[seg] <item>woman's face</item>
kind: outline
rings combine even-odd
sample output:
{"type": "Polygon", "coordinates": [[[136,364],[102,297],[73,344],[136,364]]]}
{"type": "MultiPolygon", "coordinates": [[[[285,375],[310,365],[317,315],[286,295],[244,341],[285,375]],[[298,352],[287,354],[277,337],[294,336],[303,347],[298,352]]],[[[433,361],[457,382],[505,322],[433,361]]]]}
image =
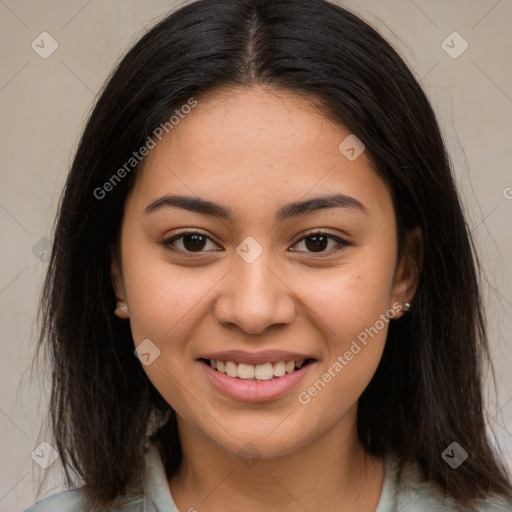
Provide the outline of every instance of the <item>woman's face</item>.
{"type": "Polygon", "coordinates": [[[354,431],[358,398],[372,378],[381,358],[390,319],[401,317],[399,301],[411,300],[417,278],[413,264],[397,261],[396,221],[390,193],[383,180],[374,172],[363,149],[344,127],[331,123],[303,99],[286,92],[272,92],[258,87],[228,91],[199,103],[150,153],[126,203],[122,228],[120,264],[113,263],[112,274],[117,296],[128,304],[133,337],[150,381],[177,413],[181,436],[189,435],[235,455],[250,442],[262,457],[281,455],[299,449],[333,431],[354,431]]]}

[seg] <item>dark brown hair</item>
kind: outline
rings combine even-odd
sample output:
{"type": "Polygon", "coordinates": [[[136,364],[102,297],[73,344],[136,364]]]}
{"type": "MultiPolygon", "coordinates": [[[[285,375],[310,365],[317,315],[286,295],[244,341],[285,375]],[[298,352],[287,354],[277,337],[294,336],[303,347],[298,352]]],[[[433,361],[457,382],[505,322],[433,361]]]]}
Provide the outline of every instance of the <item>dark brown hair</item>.
{"type": "MultiPolygon", "coordinates": [[[[344,124],[363,142],[378,171],[392,190],[400,242],[408,230],[420,225],[424,238],[423,269],[413,308],[404,318],[391,323],[383,356],[374,377],[359,399],[358,433],[368,452],[378,456],[394,453],[402,463],[417,462],[426,477],[465,507],[492,493],[512,495],[505,468],[491,447],[487,436],[482,393],[483,362],[489,359],[486,331],[480,298],[477,260],[436,119],[425,94],[399,55],[373,28],[348,11],[324,0],[201,0],[180,8],[155,26],[132,47],[110,77],[93,110],[81,138],[60,205],[50,263],[41,301],[42,328],[39,348],[46,347],[53,371],[50,416],[56,445],[71,485],[71,469],[83,479],[92,502],[107,505],[140,476],[143,443],[151,408],[170,409],[147,377],[136,357],[129,324],[112,315],[116,300],[110,278],[111,250],[117,243],[125,201],[138,171],[136,166],[102,199],[96,193],[145,142],[155,129],[190,99],[217,89],[260,84],[321,100],[324,115],[344,124]],[[441,457],[442,451],[455,440],[469,452],[469,458],[455,471],[441,457]]],[[[182,455],[173,411],[169,422],[154,435],[169,475],[179,466],[182,455]]]]}

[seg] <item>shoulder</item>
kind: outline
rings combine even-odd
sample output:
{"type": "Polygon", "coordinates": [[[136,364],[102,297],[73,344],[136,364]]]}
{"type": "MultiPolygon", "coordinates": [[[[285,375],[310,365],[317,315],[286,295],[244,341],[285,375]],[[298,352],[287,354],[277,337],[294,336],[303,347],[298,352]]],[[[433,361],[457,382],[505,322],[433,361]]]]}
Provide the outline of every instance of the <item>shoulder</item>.
{"type": "MultiPolygon", "coordinates": [[[[145,469],[136,481],[127,486],[123,494],[121,494],[108,509],[117,512],[155,512],[159,510],[165,510],[169,512],[179,512],[171,497],[164,466],[159,452],[156,446],[150,446],[145,455],[145,469]]],[[[77,489],[60,492],[42,500],[23,512],[90,512],[91,510],[86,499],[86,486],[77,489]]]]}
{"type": "Polygon", "coordinates": [[[83,489],[75,489],[61,492],[48,497],[38,502],[23,512],[53,512],[58,510],[60,512],[81,512],[85,510],[84,506],[83,489]]]}
{"type": "MultiPolygon", "coordinates": [[[[432,482],[427,482],[420,484],[411,484],[409,488],[399,496],[398,503],[398,510],[407,510],[410,512],[461,512],[462,508],[453,499],[445,497],[432,482]]],[[[472,509],[473,512],[512,512],[512,502],[506,502],[504,498],[495,496],[482,500],[478,500],[472,509]]]]}
{"type": "MultiPolygon", "coordinates": [[[[38,502],[23,512],[91,512],[86,503],[84,489],[83,488],[65,491],[52,495],[38,502]]],[[[114,504],[112,510],[127,512],[142,512],[143,508],[143,496],[139,493],[129,489],[126,493],[118,498],[114,504]]]]}
{"type": "MultiPolygon", "coordinates": [[[[458,512],[462,510],[453,499],[446,497],[434,483],[423,480],[417,467],[412,465],[405,467],[397,485],[395,480],[397,465],[396,460],[392,459],[386,460],[386,474],[380,502],[376,512],[393,512],[400,510],[411,512],[458,512]]],[[[498,496],[493,496],[483,500],[479,500],[475,506],[473,512],[512,512],[512,502],[498,496]]]]}

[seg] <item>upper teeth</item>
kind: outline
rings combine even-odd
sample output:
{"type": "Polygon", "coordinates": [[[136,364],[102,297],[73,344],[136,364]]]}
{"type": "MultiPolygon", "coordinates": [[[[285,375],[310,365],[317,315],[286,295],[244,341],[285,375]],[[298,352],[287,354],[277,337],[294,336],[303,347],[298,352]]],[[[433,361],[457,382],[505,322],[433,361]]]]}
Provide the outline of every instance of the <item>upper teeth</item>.
{"type": "Polygon", "coordinates": [[[212,368],[223,374],[226,374],[230,377],[244,379],[271,380],[274,377],[280,377],[295,370],[296,367],[300,369],[305,360],[280,361],[273,363],[268,362],[260,365],[254,365],[242,363],[237,363],[233,361],[223,361],[211,359],[210,361],[212,368]]]}

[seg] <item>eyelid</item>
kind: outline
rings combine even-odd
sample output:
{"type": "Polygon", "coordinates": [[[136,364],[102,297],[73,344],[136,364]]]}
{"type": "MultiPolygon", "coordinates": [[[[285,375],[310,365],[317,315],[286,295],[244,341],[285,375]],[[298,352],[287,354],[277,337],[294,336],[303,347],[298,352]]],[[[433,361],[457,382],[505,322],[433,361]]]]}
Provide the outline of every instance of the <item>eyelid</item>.
{"type": "Polygon", "coordinates": [[[349,245],[353,245],[339,235],[326,231],[327,228],[312,228],[298,235],[299,237],[296,241],[300,241],[304,238],[315,235],[323,235],[331,237],[337,239],[345,244],[349,245]]]}
{"type": "Polygon", "coordinates": [[[195,234],[204,236],[214,241],[212,237],[207,233],[195,228],[179,228],[170,235],[167,239],[177,238],[180,235],[195,235],[195,234]]]}

